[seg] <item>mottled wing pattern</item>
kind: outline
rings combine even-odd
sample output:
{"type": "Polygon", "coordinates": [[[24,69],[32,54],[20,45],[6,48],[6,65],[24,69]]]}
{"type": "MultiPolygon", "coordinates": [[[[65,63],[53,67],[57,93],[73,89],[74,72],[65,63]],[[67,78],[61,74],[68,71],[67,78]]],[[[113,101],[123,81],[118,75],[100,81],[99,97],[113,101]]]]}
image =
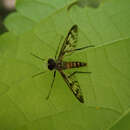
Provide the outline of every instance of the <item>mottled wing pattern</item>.
{"type": "Polygon", "coordinates": [[[63,56],[67,53],[67,51],[71,50],[76,47],[76,43],[78,39],[78,26],[77,25],[73,25],[67,35],[64,41],[59,54],[58,59],[58,60],[62,60],[63,56]]]}
{"type": "Polygon", "coordinates": [[[71,90],[77,99],[82,103],[84,103],[84,99],[82,94],[80,86],[77,80],[76,81],[72,75],[72,77],[68,77],[63,71],[59,71],[61,75],[67,84],[68,86],[71,90]]]}

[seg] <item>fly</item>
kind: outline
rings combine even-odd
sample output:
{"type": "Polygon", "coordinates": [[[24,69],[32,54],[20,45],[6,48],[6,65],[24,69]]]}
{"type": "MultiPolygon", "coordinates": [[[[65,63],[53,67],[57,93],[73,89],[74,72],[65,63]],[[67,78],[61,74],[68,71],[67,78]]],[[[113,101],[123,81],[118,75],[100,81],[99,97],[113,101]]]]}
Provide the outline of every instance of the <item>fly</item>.
{"type": "MultiPolygon", "coordinates": [[[[91,45],[79,48],[76,48],[77,39],[78,35],[78,27],[77,25],[73,25],[69,31],[60,49],[60,42],[56,52],[55,57],[54,59],[50,58],[48,60],[48,69],[51,71],[53,71],[53,79],[51,83],[51,87],[47,97],[47,100],[50,96],[51,92],[55,79],[57,71],[60,73],[67,85],[73,93],[76,98],[82,103],[84,103],[84,99],[81,90],[78,80],[76,80],[74,75],[80,73],[90,73],[92,72],[75,71],[70,74],[65,73],[64,70],[68,69],[84,67],[88,65],[87,64],[86,62],[76,61],[68,62],[63,60],[65,55],[66,57],[68,53],[69,54],[70,54],[76,51],[85,49],[90,47],[94,47],[95,46],[91,45]]],[[[35,57],[39,59],[44,61],[44,59],[40,58],[40,57],[33,54],[31,54],[35,57]]],[[[34,77],[42,74],[45,72],[41,72],[33,76],[34,77]]]]}

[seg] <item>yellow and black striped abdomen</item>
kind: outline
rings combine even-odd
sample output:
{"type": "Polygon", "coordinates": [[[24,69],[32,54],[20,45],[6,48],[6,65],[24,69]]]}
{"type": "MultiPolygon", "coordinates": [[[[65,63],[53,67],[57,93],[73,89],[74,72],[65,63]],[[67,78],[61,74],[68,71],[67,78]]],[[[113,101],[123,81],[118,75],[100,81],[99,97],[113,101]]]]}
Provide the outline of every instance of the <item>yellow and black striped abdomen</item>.
{"type": "Polygon", "coordinates": [[[87,63],[83,62],[63,62],[63,69],[67,69],[76,68],[83,67],[87,65],[87,63]]]}

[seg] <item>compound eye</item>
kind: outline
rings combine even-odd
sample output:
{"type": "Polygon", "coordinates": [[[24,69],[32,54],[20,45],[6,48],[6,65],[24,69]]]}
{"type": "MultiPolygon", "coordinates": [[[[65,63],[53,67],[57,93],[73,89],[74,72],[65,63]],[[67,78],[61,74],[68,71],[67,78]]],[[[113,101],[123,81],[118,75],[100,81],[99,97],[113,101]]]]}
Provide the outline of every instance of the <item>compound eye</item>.
{"type": "Polygon", "coordinates": [[[48,61],[48,64],[50,64],[51,60],[50,62],[50,58],[48,61]]]}
{"type": "Polygon", "coordinates": [[[49,59],[48,62],[48,68],[49,70],[53,70],[54,69],[56,64],[54,60],[53,59],[49,59]]]}
{"type": "Polygon", "coordinates": [[[55,69],[54,68],[52,65],[48,65],[48,69],[51,70],[55,69]]]}
{"type": "Polygon", "coordinates": [[[48,62],[48,64],[51,64],[55,61],[53,59],[49,59],[48,62]]]}

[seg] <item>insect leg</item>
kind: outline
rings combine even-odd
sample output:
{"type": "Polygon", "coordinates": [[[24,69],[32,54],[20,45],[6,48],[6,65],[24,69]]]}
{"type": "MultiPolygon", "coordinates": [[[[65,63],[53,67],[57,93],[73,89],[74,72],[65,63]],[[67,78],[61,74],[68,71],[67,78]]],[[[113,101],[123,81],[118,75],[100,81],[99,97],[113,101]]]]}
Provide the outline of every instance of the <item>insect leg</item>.
{"type": "Polygon", "coordinates": [[[79,75],[79,73],[82,74],[89,73],[90,74],[92,72],[84,72],[80,71],[76,71],[72,73],[68,76],[69,78],[74,75],[78,73],[79,75]]]}
{"type": "Polygon", "coordinates": [[[87,46],[75,49],[66,51],[67,53],[76,51],[86,49],[92,47],[94,47],[94,45],[91,45],[87,46]]]}
{"type": "Polygon", "coordinates": [[[51,88],[50,89],[47,97],[45,98],[48,100],[50,96],[54,82],[56,75],[56,69],[53,74],[53,79],[51,84],[51,88]]]}
{"type": "Polygon", "coordinates": [[[60,40],[59,44],[56,51],[55,58],[56,60],[60,46],[61,42],[63,38],[63,35],[60,40]]]}

